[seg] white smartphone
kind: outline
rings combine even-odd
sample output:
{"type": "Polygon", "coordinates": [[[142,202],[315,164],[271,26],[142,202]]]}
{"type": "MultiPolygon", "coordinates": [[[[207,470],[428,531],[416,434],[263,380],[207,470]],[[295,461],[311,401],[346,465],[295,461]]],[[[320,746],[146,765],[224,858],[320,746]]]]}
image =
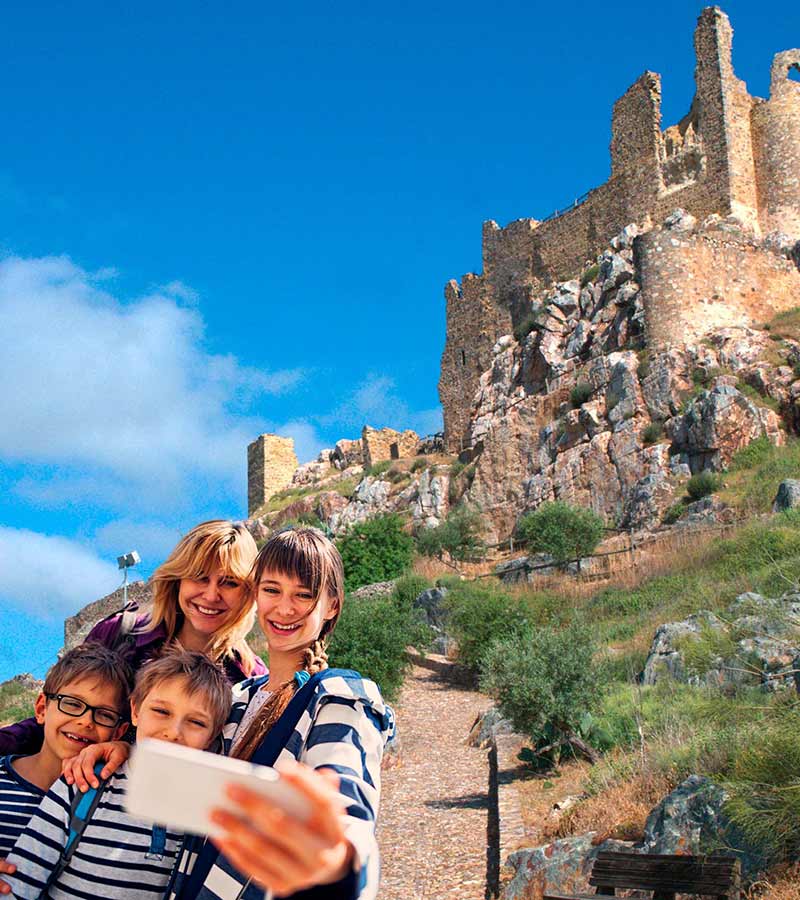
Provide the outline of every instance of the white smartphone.
{"type": "Polygon", "coordinates": [[[238,784],[262,794],[288,814],[300,820],[308,819],[312,813],[311,803],[305,795],[282,779],[276,769],[189,748],[161,740],[143,739],[135,745],[129,763],[125,808],[132,816],[184,832],[202,835],[213,835],[218,829],[210,819],[211,808],[220,808],[241,814],[225,792],[225,785],[238,784]]]}

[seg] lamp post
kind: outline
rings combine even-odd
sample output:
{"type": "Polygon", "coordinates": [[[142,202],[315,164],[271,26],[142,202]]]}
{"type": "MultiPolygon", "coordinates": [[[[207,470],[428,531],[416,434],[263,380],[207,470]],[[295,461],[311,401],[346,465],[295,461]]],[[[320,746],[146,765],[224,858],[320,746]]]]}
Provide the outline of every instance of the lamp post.
{"type": "Polygon", "coordinates": [[[117,558],[118,566],[124,573],[123,587],[124,605],[127,606],[128,573],[130,568],[138,564],[141,560],[137,551],[133,550],[117,558]]]}

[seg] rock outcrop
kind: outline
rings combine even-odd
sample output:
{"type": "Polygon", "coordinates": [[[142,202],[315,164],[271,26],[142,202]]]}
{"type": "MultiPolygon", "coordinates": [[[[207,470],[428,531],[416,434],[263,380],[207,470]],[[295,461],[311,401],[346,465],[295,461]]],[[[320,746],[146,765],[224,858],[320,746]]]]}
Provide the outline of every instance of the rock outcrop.
{"type": "Polygon", "coordinates": [[[656,631],[642,674],[643,684],[654,684],[666,677],[692,684],[707,684],[715,686],[752,684],[771,691],[795,686],[795,661],[800,655],[800,593],[790,592],[777,599],[768,599],[756,593],[748,592],[738,596],[722,615],[701,611],[679,622],[662,624],[656,631]]]}

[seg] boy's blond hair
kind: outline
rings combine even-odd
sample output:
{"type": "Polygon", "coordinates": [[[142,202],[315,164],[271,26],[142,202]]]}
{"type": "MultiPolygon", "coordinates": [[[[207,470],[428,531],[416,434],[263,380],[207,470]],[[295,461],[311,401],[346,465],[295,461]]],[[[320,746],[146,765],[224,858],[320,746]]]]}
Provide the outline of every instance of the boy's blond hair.
{"type": "Polygon", "coordinates": [[[232,703],[231,686],[222,667],[200,652],[185,650],[174,646],[166,648],[160,656],[145,664],[138,672],[130,702],[139,710],[146,697],[160,684],[171,679],[183,679],[188,696],[202,695],[205,702],[204,707],[212,720],[212,730],[215,735],[220,732],[229,715],[232,703]]]}

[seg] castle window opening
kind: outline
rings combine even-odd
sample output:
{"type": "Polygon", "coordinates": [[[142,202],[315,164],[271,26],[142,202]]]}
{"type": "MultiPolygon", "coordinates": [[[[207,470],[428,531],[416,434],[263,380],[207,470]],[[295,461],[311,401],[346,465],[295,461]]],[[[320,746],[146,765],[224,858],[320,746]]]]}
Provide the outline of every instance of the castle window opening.
{"type": "Polygon", "coordinates": [[[399,444],[395,442],[390,445],[390,458],[393,460],[398,460],[400,457],[400,453],[399,444]]]}
{"type": "Polygon", "coordinates": [[[799,60],[789,65],[787,72],[787,80],[796,82],[800,82],[800,60],[799,60]]]}

